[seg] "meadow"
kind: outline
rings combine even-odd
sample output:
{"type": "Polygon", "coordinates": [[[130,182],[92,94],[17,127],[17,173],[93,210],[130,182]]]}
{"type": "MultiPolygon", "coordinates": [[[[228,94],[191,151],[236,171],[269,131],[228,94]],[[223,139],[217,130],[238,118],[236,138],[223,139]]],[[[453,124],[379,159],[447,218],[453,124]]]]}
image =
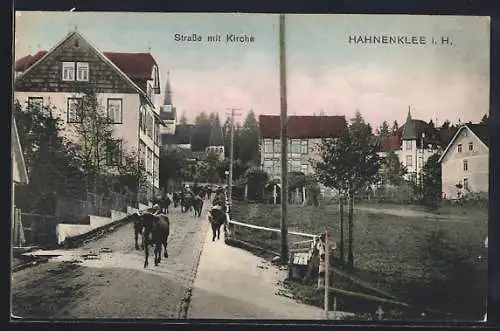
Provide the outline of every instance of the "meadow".
{"type": "MultiPolygon", "coordinates": [[[[421,206],[371,203],[354,203],[354,269],[347,268],[339,257],[340,235],[339,204],[323,204],[318,207],[295,205],[289,205],[288,220],[288,230],[316,234],[328,230],[337,245],[334,267],[376,288],[389,293],[400,300],[414,305],[452,313],[448,319],[481,319],[484,313],[487,293],[487,271],[478,267],[477,257],[484,253],[483,245],[488,229],[488,210],[484,206],[444,205],[431,213],[421,206]]],[[[280,228],[281,211],[279,205],[250,203],[236,200],[233,207],[233,220],[273,228],[280,228]]],[[[280,234],[236,226],[235,238],[275,252],[280,252],[280,234]]],[[[303,301],[318,305],[322,305],[322,293],[304,284],[288,282],[288,287],[303,297],[303,301]]],[[[349,290],[360,290],[355,284],[334,274],[331,281],[332,286],[349,290]]],[[[345,255],[347,259],[347,205],[344,218],[345,255]]],[[[305,239],[289,234],[289,243],[305,239]]],[[[344,309],[355,309],[345,299],[344,309]]],[[[394,314],[402,314],[395,309],[394,314]]],[[[343,305],[342,298],[338,304],[343,305]]]]}

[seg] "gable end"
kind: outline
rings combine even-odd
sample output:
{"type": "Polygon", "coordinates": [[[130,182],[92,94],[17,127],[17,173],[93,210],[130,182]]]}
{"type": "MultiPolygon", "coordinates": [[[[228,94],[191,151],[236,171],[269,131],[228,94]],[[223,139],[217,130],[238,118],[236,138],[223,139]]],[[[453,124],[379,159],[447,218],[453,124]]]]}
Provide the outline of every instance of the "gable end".
{"type": "Polygon", "coordinates": [[[15,82],[15,91],[24,92],[66,92],[71,93],[76,91],[81,85],[92,84],[102,93],[138,93],[138,91],[111,65],[104,60],[98,53],[93,46],[77,33],[72,33],[31,67],[20,77],[15,82]],[[62,62],[85,62],[89,64],[89,82],[71,81],[62,81],[62,62]]]}

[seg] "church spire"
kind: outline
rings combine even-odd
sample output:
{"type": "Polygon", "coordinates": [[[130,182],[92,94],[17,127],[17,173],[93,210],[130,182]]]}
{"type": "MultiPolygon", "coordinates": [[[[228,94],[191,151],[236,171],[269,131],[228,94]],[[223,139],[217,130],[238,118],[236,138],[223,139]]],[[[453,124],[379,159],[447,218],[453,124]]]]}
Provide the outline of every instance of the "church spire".
{"type": "Polygon", "coordinates": [[[165,94],[164,101],[164,105],[172,105],[172,93],[170,83],[170,73],[168,70],[167,74],[167,78],[165,94]]]}
{"type": "Polygon", "coordinates": [[[416,136],[415,129],[413,123],[413,121],[411,116],[410,107],[408,109],[407,119],[404,125],[402,139],[405,140],[412,140],[417,138],[416,136]]]}

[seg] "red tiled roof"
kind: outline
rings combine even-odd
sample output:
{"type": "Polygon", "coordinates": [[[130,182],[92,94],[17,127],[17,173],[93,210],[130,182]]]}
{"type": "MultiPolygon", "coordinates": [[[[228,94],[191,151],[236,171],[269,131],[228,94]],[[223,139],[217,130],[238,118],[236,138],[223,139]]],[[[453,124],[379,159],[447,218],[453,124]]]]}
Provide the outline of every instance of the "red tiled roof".
{"type": "MultiPolygon", "coordinates": [[[[156,61],[150,53],[128,53],[104,52],[103,54],[130,78],[133,79],[150,79],[152,75],[153,66],[157,66],[156,61]]],[[[22,57],[15,62],[15,71],[24,71],[36,62],[48,52],[46,51],[38,51],[34,56],[29,55],[22,57]]]]}
{"type": "Polygon", "coordinates": [[[44,56],[47,52],[47,51],[43,50],[39,51],[34,55],[33,56],[29,54],[19,59],[15,62],[15,71],[23,71],[30,67],[30,66],[44,56]]]}
{"type": "MultiPolygon", "coordinates": [[[[347,126],[345,116],[288,116],[288,138],[329,138],[338,137],[343,134],[347,126]]],[[[274,115],[259,115],[260,132],[262,137],[269,138],[276,138],[280,137],[281,126],[280,121],[280,116],[274,115]]]]}
{"type": "Polygon", "coordinates": [[[399,149],[401,145],[401,141],[400,136],[396,135],[391,135],[387,137],[380,137],[379,144],[380,151],[383,152],[394,151],[399,149]]]}
{"type": "Polygon", "coordinates": [[[157,66],[156,61],[150,53],[127,53],[107,52],[102,53],[110,60],[128,76],[131,78],[144,79],[151,79],[152,75],[153,66],[157,66]]]}

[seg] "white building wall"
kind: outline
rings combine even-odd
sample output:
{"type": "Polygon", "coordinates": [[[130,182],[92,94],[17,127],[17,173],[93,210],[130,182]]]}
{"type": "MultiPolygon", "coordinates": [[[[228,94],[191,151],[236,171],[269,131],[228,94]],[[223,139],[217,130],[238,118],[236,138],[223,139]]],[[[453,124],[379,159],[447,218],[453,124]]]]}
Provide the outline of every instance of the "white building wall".
{"type": "MultiPolygon", "coordinates": [[[[442,184],[443,198],[450,199],[457,198],[458,188],[455,186],[459,183],[463,185],[466,179],[469,190],[473,192],[487,194],[489,190],[489,149],[474,135],[467,129],[463,129],[459,135],[450,147],[447,153],[441,161],[442,177],[442,184]],[[457,151],[460,143],[462,147],[462,152],[457,151]],[[469,151],[469,143],[472,143],[472,151],[469,151]],[[467,167],[464,169],[464,161],[467,161],[467,167]]],[[[465,194],[465,188],[460,191],[465,194]]]]}
{"type": "MultiPolygon", "coordinates": [[[[137,152],[138,148],[138,115],[140,103],[138,94],[99,93],[97,96],[104,115],[106,112],[107,98],[122,98],[123,118],[122,124],[115,124],[113,125],[116,138],[123,139],[123,148],[129,151],[137,152]]],[[[44,105],[54,105],[54,115],[62,119],[64,124],[62,133],[71,140],[76,141],[74,127],[71,123],[67,123],[67,116],[68,98],[76,97],[80,95],[74,93],[56,92],[15,92],[14,97],[23,105],[28,102],[28,97],[43,97],[44,105]]]]}
{"type": "Polygon", "coordinates": [[[411,175],[416,173],[416,179],[420,179],[420,173],[428,159],[433,155],[440,151],[437,149],[425,149],[417,148],[416,140],[410,140],[408,141],[403,141],[401,149],[396,151],[395,152],[398,157],[400,162],[407,168],[407,172],[406,179],[409,179],[411,175]],[[411,149],[407,149],[407,142],[411,145],[411,149]],[[409,162],[408,157],[411,157],[411,165],[409,162]]]}
{"type": "MultiPolygon", "coordinates": [[[[299,146],[298,150],[288,147],[288,171],[299,171],[308,174],[312,174],[314,171],[311,161],[319,161],[321,158],[319,152],[319,146],[322,140],[319,138],[313,138],[309,139],[288,139],[299,146]]],[[[261,166],[264,171],[268,172],[271,178],[280,178],[281,170],[281,142],[280,138],[273,139],[271,138],[262,138],[260,147],[261,153],[261,166]],[[273,145],[272,149],[268,150],[269,143],[273,145]]]]}
{"type": "MultiPolygon", "coordinates": [[[[139,95],[134,93],[123,94],[117,93],[100,93],[96,96],[102,108],[103,114],[107,114],[107,98],[121,98],[123,110],[122,113],[123,119],[121,124],[113,124],[115,137],[123,140],[124,151],[138,153],[139,141],[141,141],[153,151],[154,157],[153,159],[157,159],[156,164],[158,168],[155,177],[148,175],[148,182],[155,187],[159,188],[159,146],[154,144],[154,140],[139,130],[139,113],[141,106],[139,95]]],[[[55,117],[59,117],[63,121],[62,134],[76,142],[77,139],[74,127],[71,123],[67,123],[67,118],[68,98],[77,97],[80,95],[74,93],[58,92],[15,92],[14,96],[22,105],[27,104],[29,97],[42,97],[44,105],[54,106],[53,113],[55,117]]],[[[149,106],[143,106],[146,112],[156,112],[158,111],[149,106]]],[[[155,162],[152,160],[151,170],[155,162]]],[[[153,138],[154,136],[154,126],[153,128],[153,138]]]]}

